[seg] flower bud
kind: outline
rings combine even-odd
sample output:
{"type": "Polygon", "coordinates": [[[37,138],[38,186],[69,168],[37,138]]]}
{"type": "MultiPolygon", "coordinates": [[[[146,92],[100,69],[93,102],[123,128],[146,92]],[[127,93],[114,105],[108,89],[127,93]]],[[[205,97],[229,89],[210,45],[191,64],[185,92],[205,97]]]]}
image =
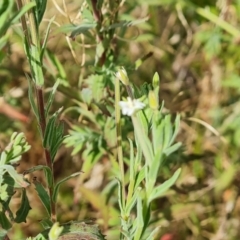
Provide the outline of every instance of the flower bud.
{"type": "Polygon", "coordinates": [[[159,104],[158,100],[154,91],[149,91],[148,97],[149,103],[150,108],[154,110],[157,110],[159,108],[159,104]]]}
{"type": "Polygon", "coordinates": [[[154,89],[157,87],[159,87],[160,77],[159,79],[159,75],[156,71],[153,77],[152,84],[154,89]]]}
{"type": "Polygon", "coordinates": [[[128,84],[129,86],[129,79],[126,71],[124,67],[120,67],[118,71],[115,75],[123,84],[127,86],[128,84]]]}

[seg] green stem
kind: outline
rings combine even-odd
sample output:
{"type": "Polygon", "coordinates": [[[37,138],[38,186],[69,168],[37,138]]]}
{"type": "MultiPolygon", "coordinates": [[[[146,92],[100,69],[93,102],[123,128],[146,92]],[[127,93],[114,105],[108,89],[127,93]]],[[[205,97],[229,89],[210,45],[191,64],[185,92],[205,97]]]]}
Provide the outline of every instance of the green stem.
{"type": "MultiPolygon", "coordinates": [[[[37,24],[36,23],[34,14],[33,10],[30,10],[28,14],[29,22],[29,29],[31,30],[28,30],[26,18],[24,16],[21,20],[22,24],[23,32],[27,40],[27,47],[31,48],[31,45],[34,45],[37,49],[37,53],[40,57],[40,44],[37,24]],[[27,31],[30,31],[30,35],[29,32],[27,31]]],[[[42,142],[45,134],[46,124],[46,120],[44,102],[44,95],[42,87],[35,82],[35,88],[36,92],[37,104],[39,119],[38,117],[39,122],[38,123],[40,127],[41,131],[42,138],[42,142]]],[[[54,223],[56,220],[56,205],[53,200],[53,188],[49,186],[48,190],[51,202],[51,219],[54,223]]],[[[52,173],[53,173],[53,165],[51,159],[50,153],[48,149],[44,149],[46,165],[50,168],[52,173]]],[[[23,6],[22,0],[17,0],[18,6],[19,7],[23,6]]],[[[31,68],[32,76],[37,77],[35,76],[39,76],[39,75],[35,73],[32,67],[31,68]]],[[[44,76],[43,75],[42,66],[37,69],[42,72],[40,72],[40,76],[44,76]]],[[[29,0],[25,0],[26,4],[32,2],[29,0]]],[[[35,55],[34,58],[36,60],[35,55]]],[[[31,60],[30,63],[31,65],[31,60]]]]}
{"type": "MultiPolygon", "coordinates": [[[[30,38],[27,26],[25,15],[23,15],[20,20],[21,20],[22,28],[23,28],[23,32],[26,38],[26,40],[30,46],[30,38]]],[[[19,12],[22,7],[23,7],[22,2],[21,0],[17,0],[17,7],[19,12]]]]}
{"type": "Polygon", "coordinates": [[[122,200],[121,198],[123,208],[125,208],[125,195],[126,197],[125,190],[125,183],[124,176],[125,178],[124,170],[123,153],[122,148],[122,144],[121,125],[121,116],[119,103],[120,99],[120,86],[119,81],[116,77],[115,84],[115,120],[116,126],[117,144],[117,151],[119,166],[121,174],[122,188],[122,200]]]}
{"type": "MultiPolygon", "coordinates": [[[[39,40],[37,28],[36,23],[34,16],[33,9],[30,9],[28,13],[29,21],[30,31],[32,43],[33,44],[38,47],[39,50],[39,40]]],[[[27,4],[32,2],[29,0],[25,0],[26,5],[27,4]]]]}

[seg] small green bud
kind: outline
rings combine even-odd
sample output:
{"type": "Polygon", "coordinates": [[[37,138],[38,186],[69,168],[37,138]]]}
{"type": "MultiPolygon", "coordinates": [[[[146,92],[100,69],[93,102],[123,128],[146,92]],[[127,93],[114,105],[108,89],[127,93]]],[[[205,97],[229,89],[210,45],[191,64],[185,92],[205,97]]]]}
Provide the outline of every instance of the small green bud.
{"type": "Polygon", "coordinates": [[[129,79],[126,71],[124,67],[120,67],[118,71],[115,75],[124,85],[128,86],[129,84],[129,79]]]}
{"type": "Polygon", "coordinates": [[[154,110],[157,110],[159,108],[159,104],[158,100],[154,91],[149,91],[148,97],[149,103],[150,108],[154,110]]]}
{"type": "Polygon", "coordinates": [[[17,145],[21,145],[22,141],[25,141],[24,134],[25,133],[20,133],[16,135],[15,134],[15,139],[13,144],[16,146],[17,145]]]}
{"type": "Polygon", "coordinates": [[[156,71],[153,77],[152,84],[154,89],[157,87],[159,87],[160,78],[158,73],[156,71]]]}

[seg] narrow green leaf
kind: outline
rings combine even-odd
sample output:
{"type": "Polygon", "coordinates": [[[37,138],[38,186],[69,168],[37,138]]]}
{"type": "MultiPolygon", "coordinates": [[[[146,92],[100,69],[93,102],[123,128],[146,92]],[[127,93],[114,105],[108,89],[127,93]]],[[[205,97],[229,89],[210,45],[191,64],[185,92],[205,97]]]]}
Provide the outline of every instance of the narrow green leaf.
{"type": "Polygon", "coordinates": [[[53,201],[56,202],[59,189],[61,185],[62,184],[68,180],[77,176],[81,174],[81,172],[76,172],[78,173],[75,173],[63,179],[56,184],[53,191],[53,201]]]}
{"type": "Polygon", "coordinates": [[[73,25],[71,24],[65,25],[59,28],[58,31],[61,32],[66,33],[71,32],[71,33],[70,37],[73,38],[80,34],[87,34],[89,30],[90,30],[96,27],[98,25],[94,22],[83,22],[82,24],[78,25],[73,25]]]}
{"type": "Polygon", "coordinates": [[[87,8],[84,8],[82,11],[82,15],[81,16],[83,20],[84,18],[84,21],[89,22],[94,22],[94,15],[93,15],[91,10],[87,8]]]}
{"type": "Polygon", "coordinates": [[[1,5],[0,6],[0,38],[3,34],[4,35],[5,32],[8,28],[8,26],[5,26],[8,24],[7,19],[8,21],[9,16],[12,11],[13,6],[14,2],[12,1],[7,0],[3,0],[1,5]]]}
{"type": "Polygon", "coordinates": [[[57,56],[52,53],[53,52],[47,51],[46,52],[46,56],[51,63],[52,63],[55,68],[55,73],[56,71],[55,78],[60,80],[60,84],[66,87],[68,87],[68,89],[71,89],[71,87],[67,79],[67,75],[64,67],[57,57],[57,56]]]}
{"type": "Polygon", "coordinates": [[[64,126],[63,121],[61,121],[58,123],[57,124],[57,119],[59,114],[62,109],[61,107],[58,111],[51,116],[47,123],[47,126],[45,131],[45,135],[43,140],[43,144],[44,148],[48,149],[50,152],[52,163],[54,160],[54,158],[56,154],[59,147],[63,141],[64,139],[63,132],[64,134],[64,126]]]}
{"type": "Polygon", "coordinates": [[[149,203],[153,200],[161,196],[175,183],[179,176],[181,172],[181,168],[179,168],[173,175],[170,179],[166,180],[164,183],[159,186],[156,187],[152,192],[148,200],[149,203]]]}
{"type": "Polygon", "coordinates": [[[40,199],[48,214],[49,217],[51,214],[51,205],[50,198],[46,190],[41,183],[35,180],[34,182],[33,182],[36,188],[35,188],[38,194],[40,199]]]}
{"type": "Polygon", "coordinates": [[[179,142],[165,149],[163,152],[166,156],[168,156],[180,148],[182,144],[183,143],[179,142]]]}
{"type": "Polygon", "coordinates": [[[87,23],[83,23],[77,26],[71,33],[70,37],[73,38],[81,34],[87,34],[89,30],[90,30],[96,27],[97,25],[94,21],[93,23],[85,22],[87,23]]]}
{"type": "Polygon", "coordinates": [[[120,21],[119,23],[115,23],[111,25],[106,28],[104,28],[104,30],[108,30],[106,31],[113,29],[125,27],[129,27],[145,22],[150,18],[148,17],[144,17],[146,18],[138,19],[133,21],[129,21],[123,20],[125,21],[120,21]]]}
{"type": "Polygon", "coordinates": [[[143,180],[145,175],[145,169],[147,168],[146,164],[138,173],[135,178],[135,184],[134,189],[136,189],[140,184],[143,180]]]}
{"type": "Polygon", "coordinates": [[[42,62],[44,54],[46,47],[47,41],[49,36],[50,30],[50,28],[55,18],[56,17],[52,17],[49,22],[47,28],[44,40],[41,48],[41,52],[40,56],[41,62],[42,62]]]}
{"type": "Polygon", "coordinates": [[[60,82],[60,80],[57,80],[54,85],[52,89],[48,98],[48,99],[45,110],[45,115],[47,119],[48,115],[48,114],[54,98],[57,88],[60,82]]]}
{"type": "Polygon", "coordinates": [[[174,132],[170,141],[170,145],[173,143],[178,133],[180,126],[180,115],[178,114],[175,120],[174,125],[174,132]]]}
{"type": "Polygon", "coordinates": [[[134,159],[134,154],[133,143],[131,139],[127,139],[129,140],[130,148],[130,166],[129,170],[130,172],[130,182],[133,181],[134,181],[135,171],[134,164],[135,166],[134,162],[135,164],[134,159]]]}
{"type": "Polygon", "coordinates": [[[172,139],[173,129],[172,131],[171,115],[166,115],[163,121],[164,121],[164,142],[163,149],[167,148],[168,146],[169,148],[170,142],[171,137],[172,139]]]}
{"type": "Polygon", "coordinates": [[[10,26],[10,25],[14,23],[29,10],[35,6],[35,3],[33,2],[29,3],[25,5],[19,10],[21,11],[16,11],[10,19],[9,16],[10,12],[11,14],[12,9],[13,1],[6,0],[2,0],[5,1],[1,4],[0,13],[0,37],[4,35],[7,30],[10,26]]]}
{"type": "Polygon", "coordinates": [[[35,14],[38,25],[39,26],[41,22],[46,9],[47,1],[48,0],[35,0],[36,3],[35,14]]]}
{"type": "Polygon", "coordinates": [[[48,121],[47,124],[44,137],[43,142],[43,144],[44,148],[49,149],[51,145],[52,139],[56,132],[56,128],[55,127],[56,121],[58,114],[56,113],[52,115],[48,121]]]}
{"type": "Polygon", "coordinates": [[[148,134],[144,128],[140,118],[137,112],[137,117],[134,115],[132,115],[132,121],[134,126],[134,130],[136,138],[139,144],[140,145],[136,145],[141,148],[141,150],[143,153],[146,161],[149,166],[154,157],[152,145],[148,137],[148,134]]]}
{"type": "Polygon", "coordinates": [[[40,57],[40,51],[37,46],[33,45],[31,45],[30,48],[30,61],[32,69],[33,78],[37,88],[39,87],[40,88],[43,86],[44,82],[44,78],[42,69],[42,65],[40,57]]]}
{"type": "Polygon", "coordinates": [[[139,190],[136,190],[132,197],[131,198],[129,202],[127,202],[125,210],[125,214],[128,216],[130,216],[130,214],[137,201],[137,197],[139,196],[139,190]]]}
{"type": "Polygon", "coordinates": [[[123,206],[125,205],[122,201],[123,197],[122,196],[122,185],[121,181],[117,178],[116,178],[118,185],[118,201],[121,214],[123,216],[125,212],[124,211],[123,206]]]}
{"type": "Polygon", "coordinates": [[[27,219],[28,214],[31,209],[28,198],[26,194],[26,190],[24,189],[22,189],[22,192],[21,205],[17,212],[16,211],[16,215],[15,222],[17,223],[26,222],[26,217],[27,219]]]}
{"type": "Polygon", "coordinates": [[[164,121],[162,121],[162,116],[160,112],[154,112],[152,123],[152,139],[154,152],[155,154],[160,150],[158,149],[162,149],[163,145],[164,135],[164,130],[163,132],[164,126],[164,121]]]}
{"type": "Polygon", "coordinates": [[[146,177],[148,179],[148,183],[150,184],[147,189],[146,189],[149,194],[149,191],[153,191],[152,190],[156,182],[158,174],[162,161],[162,152],[160,148],[159,150],[155,155],[153,160],[150,166],[149,167],[149,172],[146,177]]]}

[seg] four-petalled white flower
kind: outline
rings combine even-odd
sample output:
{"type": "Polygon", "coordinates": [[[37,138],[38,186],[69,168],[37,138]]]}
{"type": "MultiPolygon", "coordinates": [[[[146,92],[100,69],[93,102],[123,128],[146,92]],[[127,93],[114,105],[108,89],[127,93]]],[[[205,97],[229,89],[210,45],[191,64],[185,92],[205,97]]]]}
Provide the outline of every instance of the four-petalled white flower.
{"type": "Polygon", "coordinates": [[[145,104],[140,101],[136,99],[132,99],[129,97],[127,97],[127,101],[120,101],[119,104],[122,110],[122,114],[125,115],[132,116],[135,112],[144,108],[145,106],[145,104]]]}

